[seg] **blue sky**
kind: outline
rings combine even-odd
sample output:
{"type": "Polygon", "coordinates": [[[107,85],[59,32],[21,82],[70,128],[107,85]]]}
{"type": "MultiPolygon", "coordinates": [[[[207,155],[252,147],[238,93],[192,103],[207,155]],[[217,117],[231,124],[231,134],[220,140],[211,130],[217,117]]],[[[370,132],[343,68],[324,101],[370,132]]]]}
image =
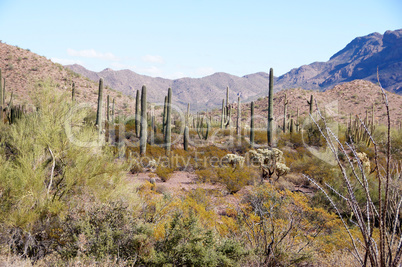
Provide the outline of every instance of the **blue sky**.
{"type": "Polygon", "coordinates": [[[272,66],[277,77],[293,68],[316,61],[326,61],[354,38],[374,32],[383,32],[402,28],[402,1],[398,0],[343,0],[331,1],[299,0],[267,1],[186,0],[110,1],[0,0],[0,40],[12,45],[16,45],[63,64],[78,63],[91,70],[98,71],[108,68],[117,69],[130,69],[140,74],[163,78],[201,77],[218,72],[224,72],[239,76],[268,70],[272,66]]]}

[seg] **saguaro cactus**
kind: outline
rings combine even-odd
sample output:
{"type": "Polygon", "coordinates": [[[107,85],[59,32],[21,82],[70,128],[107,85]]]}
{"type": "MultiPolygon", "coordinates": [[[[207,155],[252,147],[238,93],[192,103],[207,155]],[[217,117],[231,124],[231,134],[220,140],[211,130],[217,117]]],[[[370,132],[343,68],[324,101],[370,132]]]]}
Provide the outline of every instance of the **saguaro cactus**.
{"type": "Polygon", "coordinates": [[[187,106],[187,111],[185,121],[185,126],[188,126],[190,122],[190,103],[188,103],[187,106]]]}
{"type": "Polygon", "coordinates": [[[311,95],[310,100],[309,102],[307,99],[307,102],[309,106],[309,114],[313,114],[314,97],[315,96],[311,95]]]}
{"type": "Polygon", "coordinates": [[[273,77],[273,70],[274,69],[270,68],[269,79],[269,84],[268,103],[268,120],[267,135],[268,145],[272,147],[273,141],[273,96],[273,84],[274,82],[273,77]]]}
{"type": "Polygon", "coordinates": [[[4,106],[3,95],[2,80],[1,67],[0,69],[0,120],[2,123],[4,119],[3,116],[3,112],[4,106]]]}
{"type": "Polygon", "coordinates": [[[141,99],[141,118],[140,137],[140,153],[142,156],[145,155],[146,151],[147,139],[147,105],[146,86],[144,85],[142,86],[141,99]]]}
{"type": "Polygon", "coordinates": [[[156,127],[155,124],[154,107],[155,106],[151,105],[151,125],[150,140],[150,144],[153,145],[154,145],[155,141],[155,131],[156,127]]]}
{"type": "Polygon", "coordinates": [[[241,108],[240,97],[238,97],[238,101],[237,114],[237,120],[236,131],[237,135],[240,135],[241,133],[241,108]]]}
{"type": "Polygon", "coordinates": [[[283,120],[283,132],[286,133],[286,130],[287,126],[286,128],[287,118],[287,106],[288,104],[287,95],[285,92],[284,105],[283,120]]]}
{"type": "Polygon", "coordinates": [[[111,120],[113,126],[114,124],[115,110],[115,100],[113,97],[112,108],[112,113],[111,120]]]}
{"type": "Polygon", "coordinates": [[[136,96],[135,113],[135,133],[137,137],[139,137],[140,131],[140,125],[141,121],[140,116],[140,108],[139,110],[140,102],[140,93],[138,89],[136,92],[136,96]]]}
{"type": "MultiPolygon", "coordinates": [[[[5,106],[5,101],[6,87],[6,80],[7,79],[3,78],[3,95],[2,99],[3,107],[5,106]]],[[[1,84],[1,80],[0,78],[0,82],[1,84]]]]}
{"type": "Polygon", "coordinates": [[[289,132],[292,133],[293,133],[294,129],[294,122],[293,118],[291,118],[290,123],[289,132]]]}
{"type": "Polygon", "coordinates": [[[75,84],[73,81],[72,86],[72,102],[76,101],[75,100],[75,84]]]}
{"type": "Polygon", "coordinates": [[[168,100],[168,96],[165,96],[164,101],[164,106],[162,122],[162,130],[164,138],[166,137],[166,130],[167,110],[168,100]]]}
{"type": "Polygon", "coordinates": [[[250,144],[253,149],[254,147],[254,141],[255,137],[254,126],[254,102],[255,101],[251,102],[251,112],[250,116],[251,114],[250,127],[250,144]]]}
{"type": "Polygon", "coordinates": [[[172,90],[170,87],[168,90],[167,102],[166,115],[166,131],[165,140],[166,150],[170,151],[171,149],[171,112],[172,106],[171,108],[172,94],[172,90]]]}
{"type": "Polygon", "coordinates": [[[189,135],[189,129],[187,125],[184,130],[183,142],[183,146],[185,151],[188,151],[189,135]]]}
{"type": "Polygon", "coordinates": [[[107,95],[107,108],[106,106],[107,113],[106,111],[107,119],[108,124],[110,121],[110,97],[111,96],[107,95]]]}
{"type": "Polygon", "coordinates": [[[99,82],[98,99],[97,110],[96,121],[95,126],[96,124],[98,128],[98,132],[101,133],[103,129],[102,128],[102,113],[103,95],[103,91],[104,87],[103,82],[103,78],[100,78],[99,82]]]}
{"type": "Polygon", "coordinates": [[[230,127],[231,119],[231,107],[229,103],[229,87],[227,87],[226,90],[226,107],[224,104],[224,100],[222,100],[222,110],[221,125],[221,129],[230,127]]]}
{"type": "Polygon", "coordinates": [[[299,108],[297,108],[297,112],[295,125],[296,127],[296,131],[299,132],[300,130],[299,125],[300,127],[299,118],[299,108]]]}
{"type": "Polygon", "coordinates": [[[210,129],[210,123],[207,117],[206,120],[206,127],[204,131],[204,117],[200,118],[201,117],[198,117],[197,122],[197,133],[200,139],[202,139],[207,140],[208,138],[209,133],[210,129]]]}

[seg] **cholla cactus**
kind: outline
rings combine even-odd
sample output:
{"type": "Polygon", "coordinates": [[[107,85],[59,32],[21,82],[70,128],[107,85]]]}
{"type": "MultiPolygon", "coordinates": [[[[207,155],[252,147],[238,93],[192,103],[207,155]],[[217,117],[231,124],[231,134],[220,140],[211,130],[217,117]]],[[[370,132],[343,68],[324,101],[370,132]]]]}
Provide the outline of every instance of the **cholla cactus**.
{"type": "Polygon", "coordinates": [[[238,166],[242,167],[244,163],[245,158],[242,156],[241,156],[234,154],[226,154],[222,159],[222,161],[229,162],[227,163],[233,166],[233,167],[238,166]]]}
{"type": "MultiPolygon", "coordinates": [[[[357,152],[356,155],[358,159],[359,159],[361,163],[363,168],[366,172],[370,172],[370,161],[365,152],[360,152],[362,153],[357,152]]],[[[357,159],[355,157],[353,160],[354,163],[357,163],[357,159]]]]}
{"type": "Polygon", "coordinates": [[[250,150],[249,153],[250,160],[255,161],[259,164],[262,170],[262,178],[268,177],[270,179],[275,172],[279,179],[279,177],[287,174],[290,170],[284,163],[283,153],[281,150],[274,148],[270,149],[264,149],[250,150]]]}

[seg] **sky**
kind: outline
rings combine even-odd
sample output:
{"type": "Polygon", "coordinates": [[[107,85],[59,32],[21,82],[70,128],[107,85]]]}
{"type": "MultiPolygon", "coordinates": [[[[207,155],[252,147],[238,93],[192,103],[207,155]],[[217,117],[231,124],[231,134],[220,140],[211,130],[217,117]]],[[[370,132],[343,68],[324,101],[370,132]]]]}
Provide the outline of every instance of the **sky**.
{"type": "Polygon", "coordinates": [[[303,0],[284,0],[280,1],[260,0],[237,1],[215,0],[150,0],[114,1],[70,0],[66,1],[48,0],[0,0],[0,41],[26,49],[64,65],[77,63],[92,71],[100,71],[106,68],[115,70],[128,69],[143,75],[173,79],[184,77],[200,78],[218,72],[224,72],[239,76],[260,72],[268,72],[272,66],[275,76],[282,75],[294,68],[317,61],[326,61],[356,37],[378,32],[382,34],[387,30],[402,29],[402,0],[341,0],[333,1],[303,0]]]}

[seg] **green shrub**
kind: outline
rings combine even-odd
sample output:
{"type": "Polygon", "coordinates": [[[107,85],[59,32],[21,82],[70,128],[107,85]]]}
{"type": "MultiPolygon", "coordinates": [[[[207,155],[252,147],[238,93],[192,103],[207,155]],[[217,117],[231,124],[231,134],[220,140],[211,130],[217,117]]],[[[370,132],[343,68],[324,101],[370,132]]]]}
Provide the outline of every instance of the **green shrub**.
{"type": "Polygon", "coordinates": [[[238,167],[234,168],[227,166],[226,167],[218,168],[217,171],[218,181],[226,186],[228,192],[232,194],[238,192],[242,188],[247,185],[252,185],[257,175],[254,169],[250,168],[242,168],[238,167]]]}
{"type": "Polygon", "coordinates": [[[156,256],[151,263],[160,266],[170,265],[177,266],[233,266],[239,264],[242,258],[247,254],[239,243],[233,240],[220,243],[212,231],[201,228],[197,218],[192,212],[189,217],[185,217],[177,212],[169,224],[165,226],[165,237],[161,240],[156,242],[155,247],[156,256]]]}
{"type": "Polygon", "coordinates": [[[171,177],[173,172],[173,169],[169,168],[170,167],[158,166],[155,171],[155,172],[161,179],[164,182],[168,181],[171,177]]]}

